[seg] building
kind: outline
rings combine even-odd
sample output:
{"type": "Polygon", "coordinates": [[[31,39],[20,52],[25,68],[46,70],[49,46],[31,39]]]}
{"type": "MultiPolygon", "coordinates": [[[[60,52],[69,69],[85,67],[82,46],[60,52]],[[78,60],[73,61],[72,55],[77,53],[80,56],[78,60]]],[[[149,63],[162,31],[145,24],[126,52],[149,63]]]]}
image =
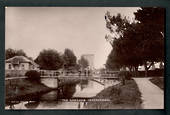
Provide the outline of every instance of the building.
{"type": "Polygon", "coordinates": [[[37,64],[33,61],[23,56],[15,56],[11,58],[6,60],[5,63],[6,61],[5,66],[5,70],[35,70],[39,69],[39,65],[37,64]]]}
{"type": "MultiPolygon", "coordinates": [[[[153,63],[149,69],[150,70],[160,69],[164,69],[164,63],[162,62],[163,63],[159,62],[155,62],[154,65],[153,63]]],[[[145,71],[145,69],[144,65],[140,66],[138,68],[139,71],[145,71]]],[[[148,65],[150,64],[149,62],[148,65]]]]}
{"type": "Polygon", "coordinates": [[[81,56],[83,57],[83,58],[87,60],[89,65],[89,69],[93,70],[94,68],[94,54],[85,54],[81,56]]]}
{"type": "Polygon", "coordinates": [[[31,70],[39,70],[39,65],[35,63],[35,62],[31,60],[26,57],[22,56],[15,56],[11,58],[6,60],[5,63],[5,72],[7,76],[7,74],[10,75],[13,73],[21,75],[24,75],[26,71],[31,70]]]}

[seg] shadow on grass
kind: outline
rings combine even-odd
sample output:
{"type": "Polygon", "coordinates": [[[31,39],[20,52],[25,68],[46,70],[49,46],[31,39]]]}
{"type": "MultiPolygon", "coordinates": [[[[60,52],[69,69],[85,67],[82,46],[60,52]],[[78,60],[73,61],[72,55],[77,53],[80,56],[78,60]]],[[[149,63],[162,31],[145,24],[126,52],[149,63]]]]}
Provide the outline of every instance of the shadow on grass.
{"type": "Polygon", "coordinates": [[[142,101],[141,98],[141,94],[139,90],[135,81],[133,80],[126,80],[126,84],[124,85],[119,84],[114,86],[109,87],[100,92],[100,93],[93,98],[98,99],[109,99],[112,101],[102,102],[88,102],[86,106],[86,108],[93,109],[139,109],[143,108],[141,106],[142,101]]]}
{"type": "Polygon", "coordinates": [[[154,77],[154,78],[149,79],[153,84],[157,85],[160,89],[164,90],[164,78],[160,77],[162,78],[158,77],[154,77]]]}

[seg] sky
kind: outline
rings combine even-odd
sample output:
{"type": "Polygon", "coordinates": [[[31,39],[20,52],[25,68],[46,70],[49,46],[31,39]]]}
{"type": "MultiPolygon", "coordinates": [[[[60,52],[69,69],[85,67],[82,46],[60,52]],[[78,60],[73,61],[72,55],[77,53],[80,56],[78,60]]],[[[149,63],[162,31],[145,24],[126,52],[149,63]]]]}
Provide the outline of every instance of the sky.
{"type": "Polygon", "coordinates": [[[105,40],[105,35],[109,33],[109,31],[106,27],[106,23],[104,17],[106,12],[109,11],[111,15],[115,15],[118,13],[131,19],[135,18],[133,13],[139,8],[135,7],[6,7],[5,24],[5,48],[23,49],[26,54],[34,59],[36,58],[43,49],[54,49],[58,51],[63,53],[65,48],[71,49],[77,57],[79,59],[82,54],[95,54],[94,63],[95,68],[103,67],[112,48],[110,44],[105,40]]]}

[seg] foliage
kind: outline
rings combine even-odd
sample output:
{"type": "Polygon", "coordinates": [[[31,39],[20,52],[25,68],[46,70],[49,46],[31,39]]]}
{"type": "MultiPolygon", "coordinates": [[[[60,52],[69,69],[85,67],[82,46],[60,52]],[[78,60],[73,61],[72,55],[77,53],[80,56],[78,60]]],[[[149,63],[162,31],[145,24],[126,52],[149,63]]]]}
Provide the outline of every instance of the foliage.
{"type": "Polygon", "coordinates": [[[120,71],[118,75],[118,77],[123,77],[127,80],[130,80],[132,76],[132,74],[128,71],[120,71]]]}
{"type": "Polygon", "coordinates": [[[154,62],[163,62],[164,60],[164,22],[165,10],[164,8],[160,8],[154,7],[152,8],[148,7],[146,8],[142,8],[138,10],[135,14],[135,19],[138,20],[139,25],[138,32],[138,36],[137,36],[140,41],[141,41],[139,47],[141,49],[139,53],[140,53],[141,59],[145,67],[145,76],[147,76],[147,72],[151,66],[154,62]],[[150,62],[150,65],[147,64],[150,62]]]}
{"type": "Polygon", "coordinates": [[[78,65],[79,63],[80,67],[84,69],[88,67],[89,65],[88,61],[82,56],[80,59],[79,61],[78,59],[78,65]]]}
{"type": "Polygon", "coordinates": [[[120,68],[121,66],[120,62],[120,58],[118,58],[118,55],[117,57],[115,53],[117,52],[114,52],[113,48],[107,59],[106,63],[106,67],[107,69],[116,70],[120,68]]]}
{"type": "MultiPolygon", "coordinates": [[[[162,8],[155,8],[157,7],[152,8],[148,7],[149,8],[142,8],[138,10],[135,14],[135,19],[139,21],[139,26],[138,31],[139,31],[138,35],[138,39],[140,39],[141,43],[140,47],[141,49],[142,59],[145,65],[147,64],[147,61],[152,62],[164,61],[164,20],[165,10],[162,8]]],[[[148,67],[144,69],[149,69],[149,67],[148,67]]]]}
{"type": "Polygon", "coordinates": [[[164,34],[164,24],[165,18],[164,20],[165,16],[165,10],[164,8],[156,7],[143,7],[140,9],[135,13],[134,12],[135,16],[136,21],[137,20],[142,24],[149,24],[144,26],[146,27],[148,26],[152,26],[152,30],[154,31],[158,31],[159,34],[162,34],[159,32],[163,32],[164,34]]]}
{"type": "Polygon", "coordinates": [[[106,35],[106,39],[109,41],[113,48],[111,52],[108,57],[106,64],[106,67],[112,68],[123,67],[125,66],[130,68],[130,70],[133,68],[137,69],[139,65],[144,65],[145,67],[146,73],[148,70],[154,62],[163,61],[164,61],[164,9],[162,8],[158,8],[154,7],[152,8],[142,8],[138,10],[135,14],[135,19],[132,23],[125,18],[127,17],[123,17],[119,14],[116,16],[111,16],[109,12],[107,12],[105,17],[106,21],[106,26],[114,36],[112,37],[106,35]],[[150,63],[149,67],[148,63],[150,63]]]}
{"type": "Polygon", "coordinates": [[[64,64],[65,69],[67,69],[71,68],[76,67],[77,63],[76,62],[77,59],[73,51],[69,49],[65,49],[63,56],[64,64]]]}
{"type": "Polygon", "coordinates": [[[10,104],[12,99],[14,102],[18,102],[18,98],[20,100],[35,100],[33,99],[37,98],[37,94],[40,94],[38,95],[45,93],[43,92],[47,92],[51,90],[52,89],[48,87],[41,83],[35,82],[29,81],[31,80],[23,79],[11,79],[9,82],[9,80],[5,82],[5,89],[6,87],[5,92],[6,90],[5,97],[6,102],[5,100],[5,102],[10,104]],[[16,92],[17,90],[17,94],[16,92]]]}
{"type": "Polygon", "coordinates": [[[51,49],[46,49],[48,50],[44,49],[45,50],[41,51],[39,55],[35,60],[36,63],[39,64],[41,69],[52,70],[56,70],[62,67],[63,65],[63,61],[60,54],[55,50],[51,49]]]}
{"type": "Polygon", "coordinates": [[[27,57],[26,53],[22,50],[21,49],[19,50],[15,50],[11,48],[9,48],[5,50],[5,54],[6,58],[7,59],[11,58],[15,56],[23,56],[27,57]]]}
{"type": "Polygon", "coordinates": [[[27,71],[25,74],[26,77],[27,75],[28,79],[28,80],[35,81],[39,82],[40,80],[40,73],[38,71],[34,70],[29,70],[31,71],[27,71]]]}
{"type": "MultiPolygon", "coordinates": [[[[156,77],[160,76],[164,77],[164,69],[156,69],[154,70],[148,70],[147,74],[148,74],[149,77],[156,77]]],[[[139,71],[138,73],[138,77],[142,77],[145,76],[145,71],[139,71]]]]}
{"type": "Polygon", "coordinates": [[[110,31],[111,28],[110,27],[114,26],[114,29],[112,29],[111,33],[115,34],[115,33],[119,35],[118,37],[110,37],[106,36],[106,39],[110,41],[110,45],[111,44],[113,48],[111,52],[108,57],[106,64],[106,67],[110,69],[114,69],[123,67],[124,66],[130,67],[134,66],[134,67],[138,66],[141,62],[140,63],[140,58],[137,56],[139,48],[135,46],[138,42],[138,40],[134,38],[136,38],[136,33],[135,29],[138,25],[134,22],[131,22],[124,17],[124,18],[119,14],[116,16],[111,17],[108,13],[107,16],[109,20],[110,21],[106,20],[107,24],[107,27],[110,31]],[[111,26],[108,27],[108,25],[109,25],[111,26]]]}

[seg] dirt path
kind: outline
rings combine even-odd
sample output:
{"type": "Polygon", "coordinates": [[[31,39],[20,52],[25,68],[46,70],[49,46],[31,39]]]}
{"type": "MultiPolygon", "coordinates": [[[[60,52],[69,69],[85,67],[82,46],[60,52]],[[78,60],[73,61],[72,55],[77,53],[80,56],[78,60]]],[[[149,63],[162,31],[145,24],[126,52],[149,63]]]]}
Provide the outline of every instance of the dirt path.
{"type": "Polygon", "coordinates": [[[149,78],[134,78],[134,79],[136,82],[142,95],[143,104],[142,102],[143,109],[163,109],[164,107],[164,94],[163,90],[162,90],[158,87],[149,81],[149,78]]]}

